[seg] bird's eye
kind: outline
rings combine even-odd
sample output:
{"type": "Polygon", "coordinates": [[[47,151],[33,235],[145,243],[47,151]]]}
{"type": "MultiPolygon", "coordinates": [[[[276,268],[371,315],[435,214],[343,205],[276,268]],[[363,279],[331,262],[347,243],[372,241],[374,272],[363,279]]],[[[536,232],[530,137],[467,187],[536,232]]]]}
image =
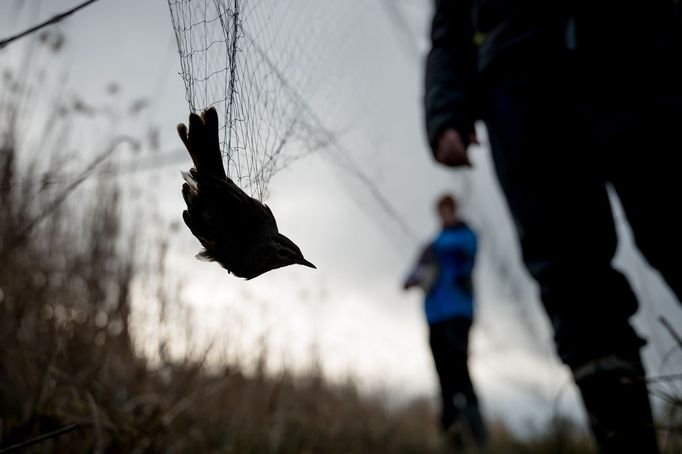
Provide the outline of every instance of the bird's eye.
{"type": "Polygon", "coordinates": [[[279,258],[283,259],[287,259],[290,255],[289,251],[285,249],[277,249],[277,254],[279,258]]]}

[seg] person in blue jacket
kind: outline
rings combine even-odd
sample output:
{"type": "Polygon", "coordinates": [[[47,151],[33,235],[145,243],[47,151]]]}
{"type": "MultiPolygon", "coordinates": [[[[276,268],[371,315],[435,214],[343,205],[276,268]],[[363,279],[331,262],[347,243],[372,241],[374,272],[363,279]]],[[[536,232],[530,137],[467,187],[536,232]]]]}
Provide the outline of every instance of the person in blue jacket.
{"type": "Polygon", "coordinates": [[[479,410],[478,399],[468,371],[468,339],[474,313],[474,303],[472,275],[477,248],[476,234],[463,222],[458,219],[456,201],[452,195],[444,195],[437,203],[438,215],[442,224],[442,229],[434,240],[424,248],[415,266],[404,281],[404,288],[421,287],[425,292],[424,307],[429,328],[429,341],[439,379],[442,399],[441,418],[442,428],[456,445],[462,445],[467,438],[478,444],[484,444],[487,437],[486,430],[479,410]]]}

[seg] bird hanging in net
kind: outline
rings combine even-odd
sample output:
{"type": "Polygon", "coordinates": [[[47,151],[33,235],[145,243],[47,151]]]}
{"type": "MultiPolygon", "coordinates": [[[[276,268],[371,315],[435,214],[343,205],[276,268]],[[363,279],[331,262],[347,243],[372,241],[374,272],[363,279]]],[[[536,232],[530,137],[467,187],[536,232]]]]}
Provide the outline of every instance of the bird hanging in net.
{"type": "Polygon", "coordinates": [[[317,268],[306,260],[297,245],[279,232],[275,219],[269,207],[258,200],[249,196],[226,175],[221,156],[218,114],[212,106],[200,115],[191,113],[189,117],[189,128],[184,124],[179,124],[177,130],[195,165],[187,172],[182,172],[183,179],[182,194],[187,206],[183,214],[184,221],[192,233],[201,243],[204,249],[198,254],[199,258],[220,263],[228,272],[248,280],[274,269],[294,264],[317,268]]]}

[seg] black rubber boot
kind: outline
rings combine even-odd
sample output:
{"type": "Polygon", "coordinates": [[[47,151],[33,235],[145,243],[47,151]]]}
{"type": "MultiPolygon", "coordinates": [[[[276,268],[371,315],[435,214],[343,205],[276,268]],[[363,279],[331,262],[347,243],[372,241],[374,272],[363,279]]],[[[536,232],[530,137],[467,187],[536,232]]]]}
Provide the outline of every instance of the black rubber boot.
{"type": "Polygon", "coordinates": [[[625,360],[616,356],[609,356],[589,363],[577,368],[573,372],[576,383],[581,393],[588,416],[590,425],[598,446],[599,452],[605,454],[626,453],[655,454],[659,453],[657,440],[643,368],[639,357],[633,360],[625,360]]]}

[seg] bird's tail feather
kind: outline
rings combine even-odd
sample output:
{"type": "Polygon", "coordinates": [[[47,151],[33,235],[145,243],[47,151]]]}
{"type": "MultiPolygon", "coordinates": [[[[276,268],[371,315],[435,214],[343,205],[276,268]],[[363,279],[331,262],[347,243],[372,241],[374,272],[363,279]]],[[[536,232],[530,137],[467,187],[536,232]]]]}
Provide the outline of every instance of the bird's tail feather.
{"type": "Polygon", "coordinates": [[[177,128],[180,137],[187,149],[191,157],[199,177],[203,175],[212,175],[223,179],[227,178],[223,164],[220,148],[219,127],[218,114],[213,106],[203,112],[200,116],[192,112],[189,117],[189,128],[183,124],[179,124],[177,128]]]}

